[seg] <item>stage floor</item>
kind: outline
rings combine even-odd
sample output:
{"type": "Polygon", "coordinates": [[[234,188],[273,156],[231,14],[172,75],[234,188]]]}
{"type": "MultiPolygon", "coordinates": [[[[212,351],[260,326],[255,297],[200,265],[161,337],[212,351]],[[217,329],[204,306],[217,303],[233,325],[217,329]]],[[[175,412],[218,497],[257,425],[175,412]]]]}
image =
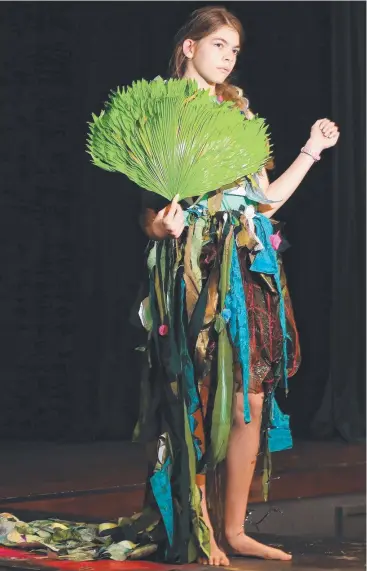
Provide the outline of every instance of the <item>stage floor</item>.
{"type": "MultiPolygon", "coordinates": [[[[246,526],[247,531],[258,540],[280,545],[286,550],[293,553],[293,561],[285,563],[233,557],[228,570],[266,571],[333,569],[365,569],[365,443],[349,445],[342,442],[329,442],[296,442],[293,449],[273,455],[274,469],[270,501],[264,505],[261,496],[260,473],[255,479],[251,494],[251,520],[246,526]],[[268,511],[269,515],[258,525],[268,511]]],[[[85,444],[71,444],[2,442],[0,448],[2,461],[0,484],[0,512],[10,512],[25,521],[42,517],[55,517],[77,521],[106,521],[139,511],[142,505],[146,467],[143,447],[129,442],[100,442],[85,444]]],[[[54,560],[52,568],[86,571],[123,571],[134,568],[140,570],[201,570],[209,567],[197,565],[173,566],[139,562],[98,562],[60,563],[54,560]]],[[[9,555],[0,551],[0,569],[45,569],[50,566],[50,561],[20,559],[22,552],[18,551],[9,555]]]]}

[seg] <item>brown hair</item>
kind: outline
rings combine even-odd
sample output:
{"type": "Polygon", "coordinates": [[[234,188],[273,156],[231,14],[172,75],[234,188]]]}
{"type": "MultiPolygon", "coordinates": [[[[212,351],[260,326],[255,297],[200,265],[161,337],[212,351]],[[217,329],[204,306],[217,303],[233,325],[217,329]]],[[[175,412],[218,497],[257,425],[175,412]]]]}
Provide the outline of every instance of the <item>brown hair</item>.
{"type": "MultiPolygon", "coordinates": [[[[183,51],[183,42],[187,39],[198,41],[213,33],[219,28],[223,26],[229,26],[238,32],[241,47],[244,41],[244,31],[240,20],[223,6],[206,6],[193,11],[186,23],[180,28],[175,37],[175,47],[169,64],[170,74],[172,78],[179,78],[183,77],[186,66],[186,57],[183,51]]],[[[216,95],[221,97],[226,101],[233,101],[235,105],[245,112],[246,116],[249,109],[249,101],[243,94],[243,90],[227,81],[220,84],[216,84],[216,95]]],[[[271,158],[266,165],[267,170],[273,168],[274,164],[271,158]]]]}

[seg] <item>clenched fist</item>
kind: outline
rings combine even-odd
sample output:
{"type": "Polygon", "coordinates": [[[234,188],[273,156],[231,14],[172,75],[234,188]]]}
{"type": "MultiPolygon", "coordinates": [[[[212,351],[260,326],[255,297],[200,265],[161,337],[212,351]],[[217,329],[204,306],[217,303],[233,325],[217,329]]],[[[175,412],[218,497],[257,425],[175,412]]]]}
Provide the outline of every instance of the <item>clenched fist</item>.
{"type": "Polygon", "coordinates": [[[323,150],[330,147],[335,146],[339,138],[340,133],[336,124],[328,119],[320,119],[312,126],[311,131],[310,138],[309,142],[312,147],[312,149],[316,149],[321,152],[323,150]]]}

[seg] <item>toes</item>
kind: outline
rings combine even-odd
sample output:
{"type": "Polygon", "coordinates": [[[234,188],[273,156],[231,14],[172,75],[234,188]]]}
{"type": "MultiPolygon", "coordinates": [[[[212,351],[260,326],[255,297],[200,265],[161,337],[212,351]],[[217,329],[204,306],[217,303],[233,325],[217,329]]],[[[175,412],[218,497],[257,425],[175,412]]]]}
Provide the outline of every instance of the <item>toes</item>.
{"type": "Polygon", "coordinates": [[[290,560],[292,559],[292,555],[284,552],[281,550],[276,550],[274,551],[269,551],[264,554],[264,559],[272,560],[276,559],[285,561],[286,560],[290,560]]]}
{"type": "Polygon", "coordinates": [[[288,553],[282,552],[284,551],[280,551],[281,556],[283,560],[288,560],[292,559],[292,555],[288,553]]]}
{"type": "Polygon", "coordinates": [[[230,563],[228,558],[224,555],[222,556],[213,556],[209,557],[209,560],[203,557],[201,557],[197,559],[197,563],[201,565],[220,566],[228,566],[230,563]]]}

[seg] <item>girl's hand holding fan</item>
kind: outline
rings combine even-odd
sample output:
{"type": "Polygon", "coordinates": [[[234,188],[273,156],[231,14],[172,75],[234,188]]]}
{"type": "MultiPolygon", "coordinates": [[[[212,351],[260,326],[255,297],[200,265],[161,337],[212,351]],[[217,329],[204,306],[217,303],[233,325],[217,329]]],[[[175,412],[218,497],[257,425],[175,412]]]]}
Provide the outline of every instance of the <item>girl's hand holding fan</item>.
{"type": "Polygon", "coordinates": [[[168,237],[179,238],[184,229],[184,217],[182,208],[178,202],[180,196],[177,194],[171,203],[163,209],[158,212],[151,226],[151,230],[157,239],[163,239],[168,237]]]}

